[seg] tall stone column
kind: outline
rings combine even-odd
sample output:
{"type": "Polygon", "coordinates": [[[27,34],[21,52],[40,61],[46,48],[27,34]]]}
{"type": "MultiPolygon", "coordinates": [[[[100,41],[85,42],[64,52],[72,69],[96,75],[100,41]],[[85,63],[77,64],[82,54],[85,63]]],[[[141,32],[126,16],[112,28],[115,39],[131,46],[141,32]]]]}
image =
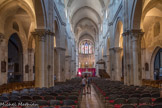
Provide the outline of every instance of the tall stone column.
{"type": "Polygon", "coordinates": [[[145,64],[146,62],[147,64],[145,56],[146,54],[145,55],[146,51],[146,48],[142,48],[141,51],[141,57],[142,61],[141,59],[142,69],[142,79],[151,79],[150,76],[149,71],[146,69],[145,64]]]}
{"type": "Polygon", "coordinates": [[[74,51],[74,69],[73,67],[74,73],[74,77],[76,77],[77,73],[77,72],[76,68],[77,70],[76,66],[77,68],[76,57],[76,48],[74,47],[75,48],[74,51]]]}
{"type": "Polygon", "coordinates": [[[74,65],[74,77],[76,77],[77,73],[76,66],[77,68],[76,62],[75,60],[74,65]]]}
{"type": "Polygon", "coordinates": [[[131,31],[132,41],[132,45],[133,59],[133,67],[134,81],[134,85],[136,86],[140,86],[141,84],[142,76],[141,61],[141,40],[144,33],[140,30],[131,30],[130,33],[131,31]]]}
{"type": "Polygon", "coordinates": [[[55,46],[54,51],[54,75],[56,78],[55,82],[58,82],[59,77],[58,79],[59,74],[58,76],[59,72],[58,74],[59,67],[58,69],[60,63],[58,62],[60,61],[58,57],[58,54],[55,46]]]}
{"type": "Polygon", "coordinates": [[[74,60],[71,60],[71,78],[75,77],[74,76],[74,60]]]}
{"type": "Polygon", "coordinates": [[[109,49],[110,53],[110,76],[111,80],[115,80],[115,65],[114,67],[115,63],[114,58],[115,60],[114,53],[114,49],[112,48],[109,49]]]}
{"type": "Polygon", "coordinates": [[[121,76],[122,72],[121,74],[122,70],[122,60],[121,56],[122,48],[118,47],[114,47],[116,48],[113,48],[115,53],[115,65],[114,63],[115,67],[115,80],[120,81],[121,81],[121,76]]]}
{"type": "Polygon", "coordinates": [[[134,76],[133,73],[133,68],[132,53],[132,42],[131,44],[132,40],[131,42],[132,36],[131,38],[130,32],[128,29],[127,31],[123,33],[123,48],[124,62],[124,84],[129,85],[133,85],[134,84],[133,81],[134,83],[133,76],[134,76]]]}
{"type": "Polygon", "coordinates": [[[45,53],[45,83],[46,81],[45,87],[49,87],[54,86],[54,69],[53,71],[54,67],[54,48],[53,50],[54,46],[54,33],[50,31],[47,32],[46,40],[45,45],[46,43],[45,50],[46,50],[45,53]]]}
{"type": "Polygon", "coordinates": [[[49,87],[55,86],[54,85],[54,33],[51,32],[49,33],[50,37],[50,42],[49,46],[51,51],[50,52],[49,62],[50,66],[50,78],[49,87]]]}
{"type": "Polygon", "coordinates": [[[8,54],[7,56],[8,51],[7,53],[8,45],[5,43],[8,43],[6,39],[5,40],[5,35],[1,33],[0,34],[0,56],[1,54],[0,59],[0,85],[5,84],[7,83],[8,75],[7,76],[8,72],[8,54]],[[1,67],[2,69],[1,65],[2,61],[5,62],[6,62],[6,67],[3,68],[6,68],[6,72],[2,72],[1,67]]]}
{"type": "Polygon", "coordinates": [[[65,78],[69,80],[71,75],[70,70],[71,58],[72,57],[67,55],[65,61],[65,78]]]}
{"type": "Polygon", "coordinates": [[[105,69],[109,76],[110,74],[110,60],[109,55],[104,55],[104,59],[106,64],[105,65],[105,69]]]}
{"type": "Polygon", "coordinates": [[[111,56],[107,55],[107,72],[109,76],[110,74],[110,57],[111,56]]]}
{"type": "Polygon", "coordinates": [[[127,53],[128,41],[127,43],[128,32],[124,32],[123,35],[123,54],[124,68],[124,84],[127,85],[128,83],[128,69],[127,64],[128,66],[127,57],[128,56],[127,53]]]}
{"type": "Polygon", "coordinates": [[[35,54],[35,87],[45,87],[45,76],[44,78],[45,72],[45,57],[44,59],[45,55],[45,39],[47,34],[47,30],[43,29],[36,29],[35,32],[31,33],[33,34],[35,38],[36,46],[35,51],[36,49],[35,54]]]}
{"type": "Polygon", "coordinates": [[[50,31],[48,31],[47,34],[45,44],[45,80],[46,84],[45,82],[45,87],[50,87],[54,85],[54,71],[53,73],[54,65],[54,60],[53,62],[54,58],[54,49],[53,51],[54,45],[54,38],[53,40],[54,33],[50,31]]]}
{"type": "Polygon", "coordinates": [[[55,72],[56,76],[56,78],[58,82],[64,82],[65,80],[65,51],[66,49],[59,47],[54,48],[56,49],[57,53],[57,60],[58,64],[57,62],[57,68],[56,66],[57,70],[56,68],[57,72],[55,70],[56,74],[55,72]]]}
{"type": "Polygon", "coordinates": [[[103,59],[105,62],[105,67],[104,68],[107,73],[107,55],[103,55],[103,59]]]}
{"type": "Polygon", "coordinates": [[[44,75],[45,85],[43,86],[48,87],[50,78],[49,79],[50,72],[49,58],[48,60],[49,56],[50,58],[50,51],[49,47],[50,41],[49,36],[50,35],[46,34],[45,42],[44,53],[44,68],[45,72],[44,75]]]}
{"type": "Polygon", "coordinates": [[[134,85],[134,79],[133,66],[134,65],[133,62],[134,62],[132,58],[133,58],[133,54],[132,43],[132,37],[131,32],[130,30],[128,35],[130,36],[127,37],[128,45],[127,44],[128,48],[128,52],[127,50],[128,59],[127,57],[128,63],[128,73],[129,71],[128,76],[129,76],[128,81],[128,85],[134,85]]]}
{"type": "Polygon", "coordinates": [[[34,49],[30,48],[29,50],[28,48],[28,60],[29,68],[29,72],[28,77],[29,81],[33,81],[34,79],[33,71],[34,61],[34,49]]]}

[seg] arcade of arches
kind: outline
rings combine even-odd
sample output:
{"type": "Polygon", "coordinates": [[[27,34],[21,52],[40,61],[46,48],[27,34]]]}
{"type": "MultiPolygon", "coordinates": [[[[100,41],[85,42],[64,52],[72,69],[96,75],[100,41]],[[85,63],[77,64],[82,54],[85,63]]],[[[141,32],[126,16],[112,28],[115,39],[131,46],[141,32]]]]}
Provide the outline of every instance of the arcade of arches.
{"type": "Polygon", "coordinates": [[[36,87],[50,87],[54,86],[56,82],[64,82],[77,76],[81,76],[85,72],[90,73],[93,71],[93,75],[100,77],[100,70],[104,70],[109,75],[111,80],[123,81],[125,85],[133,85],[138,86],[142,85],[142,79],[153,80],[158,80],[162,78],[162,4],[161,0],[82,0],[0,0],[0,85],[15,82],[34,81],[36,87]]]}

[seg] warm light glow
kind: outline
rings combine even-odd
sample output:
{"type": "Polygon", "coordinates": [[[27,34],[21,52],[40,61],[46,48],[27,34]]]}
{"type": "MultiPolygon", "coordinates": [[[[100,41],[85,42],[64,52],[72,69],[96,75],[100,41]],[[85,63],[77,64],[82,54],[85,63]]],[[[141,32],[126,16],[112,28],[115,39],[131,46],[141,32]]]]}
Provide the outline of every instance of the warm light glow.
{"type": "Polygon", "coordinates": [[[81,75],[81,72],[77,73],[80,75],[81,75]]]}
{"type": "Polygon", "coordinates": [[[122,37],[123,31],[123,25],[121,25],[120,34],[119,47],[123,48],[123,35],[122,37]]]}
{"type": "Polygon", "coordinates": [[[54,35],[54,49],[56,46],[56,39],[54,35]]]}

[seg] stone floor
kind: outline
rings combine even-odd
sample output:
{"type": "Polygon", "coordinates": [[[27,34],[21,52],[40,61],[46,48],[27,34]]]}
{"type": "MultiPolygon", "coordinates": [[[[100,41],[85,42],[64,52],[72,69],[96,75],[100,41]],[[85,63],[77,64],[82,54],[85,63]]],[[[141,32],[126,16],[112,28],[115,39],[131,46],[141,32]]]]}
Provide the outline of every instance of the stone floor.
{"type": "Polygon", "coordinates": [[[80,104],[81,108],[104,108],[104,106],[100,100],[98,96],[93,87],[94,86],[91,86],[92,90],[91,89],[91,94],[89,94],[83,95],[81,105],[80,104]]]}

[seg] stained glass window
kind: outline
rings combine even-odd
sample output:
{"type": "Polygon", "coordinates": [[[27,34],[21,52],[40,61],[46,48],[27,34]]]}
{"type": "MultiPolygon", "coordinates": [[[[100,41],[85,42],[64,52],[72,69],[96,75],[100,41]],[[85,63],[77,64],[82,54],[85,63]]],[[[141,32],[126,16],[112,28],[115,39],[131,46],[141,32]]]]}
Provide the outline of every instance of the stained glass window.
{"type": "Polygon", "coordinates": [[[88,54],[88,43],[86,41],[85,46],[85,54],[88,54]]]}
{"type": "Polygon", "coordinates": [[[81,49],[81,53],[84,54],[85,47],[83,42],[81,49]]]}
{"type": "Polygon", "coordinates": [[[79,49],[79,53],[84,54],[93,54],[93,44],[90,42],[86,40],[87,41],[82,41],[84,42],[80,43],[79,49]]]}
{"type": "Polygon", "coordinates": [[[92,54],[92,46],[93,45],[89,44],[89,54],[92,54]]]}

